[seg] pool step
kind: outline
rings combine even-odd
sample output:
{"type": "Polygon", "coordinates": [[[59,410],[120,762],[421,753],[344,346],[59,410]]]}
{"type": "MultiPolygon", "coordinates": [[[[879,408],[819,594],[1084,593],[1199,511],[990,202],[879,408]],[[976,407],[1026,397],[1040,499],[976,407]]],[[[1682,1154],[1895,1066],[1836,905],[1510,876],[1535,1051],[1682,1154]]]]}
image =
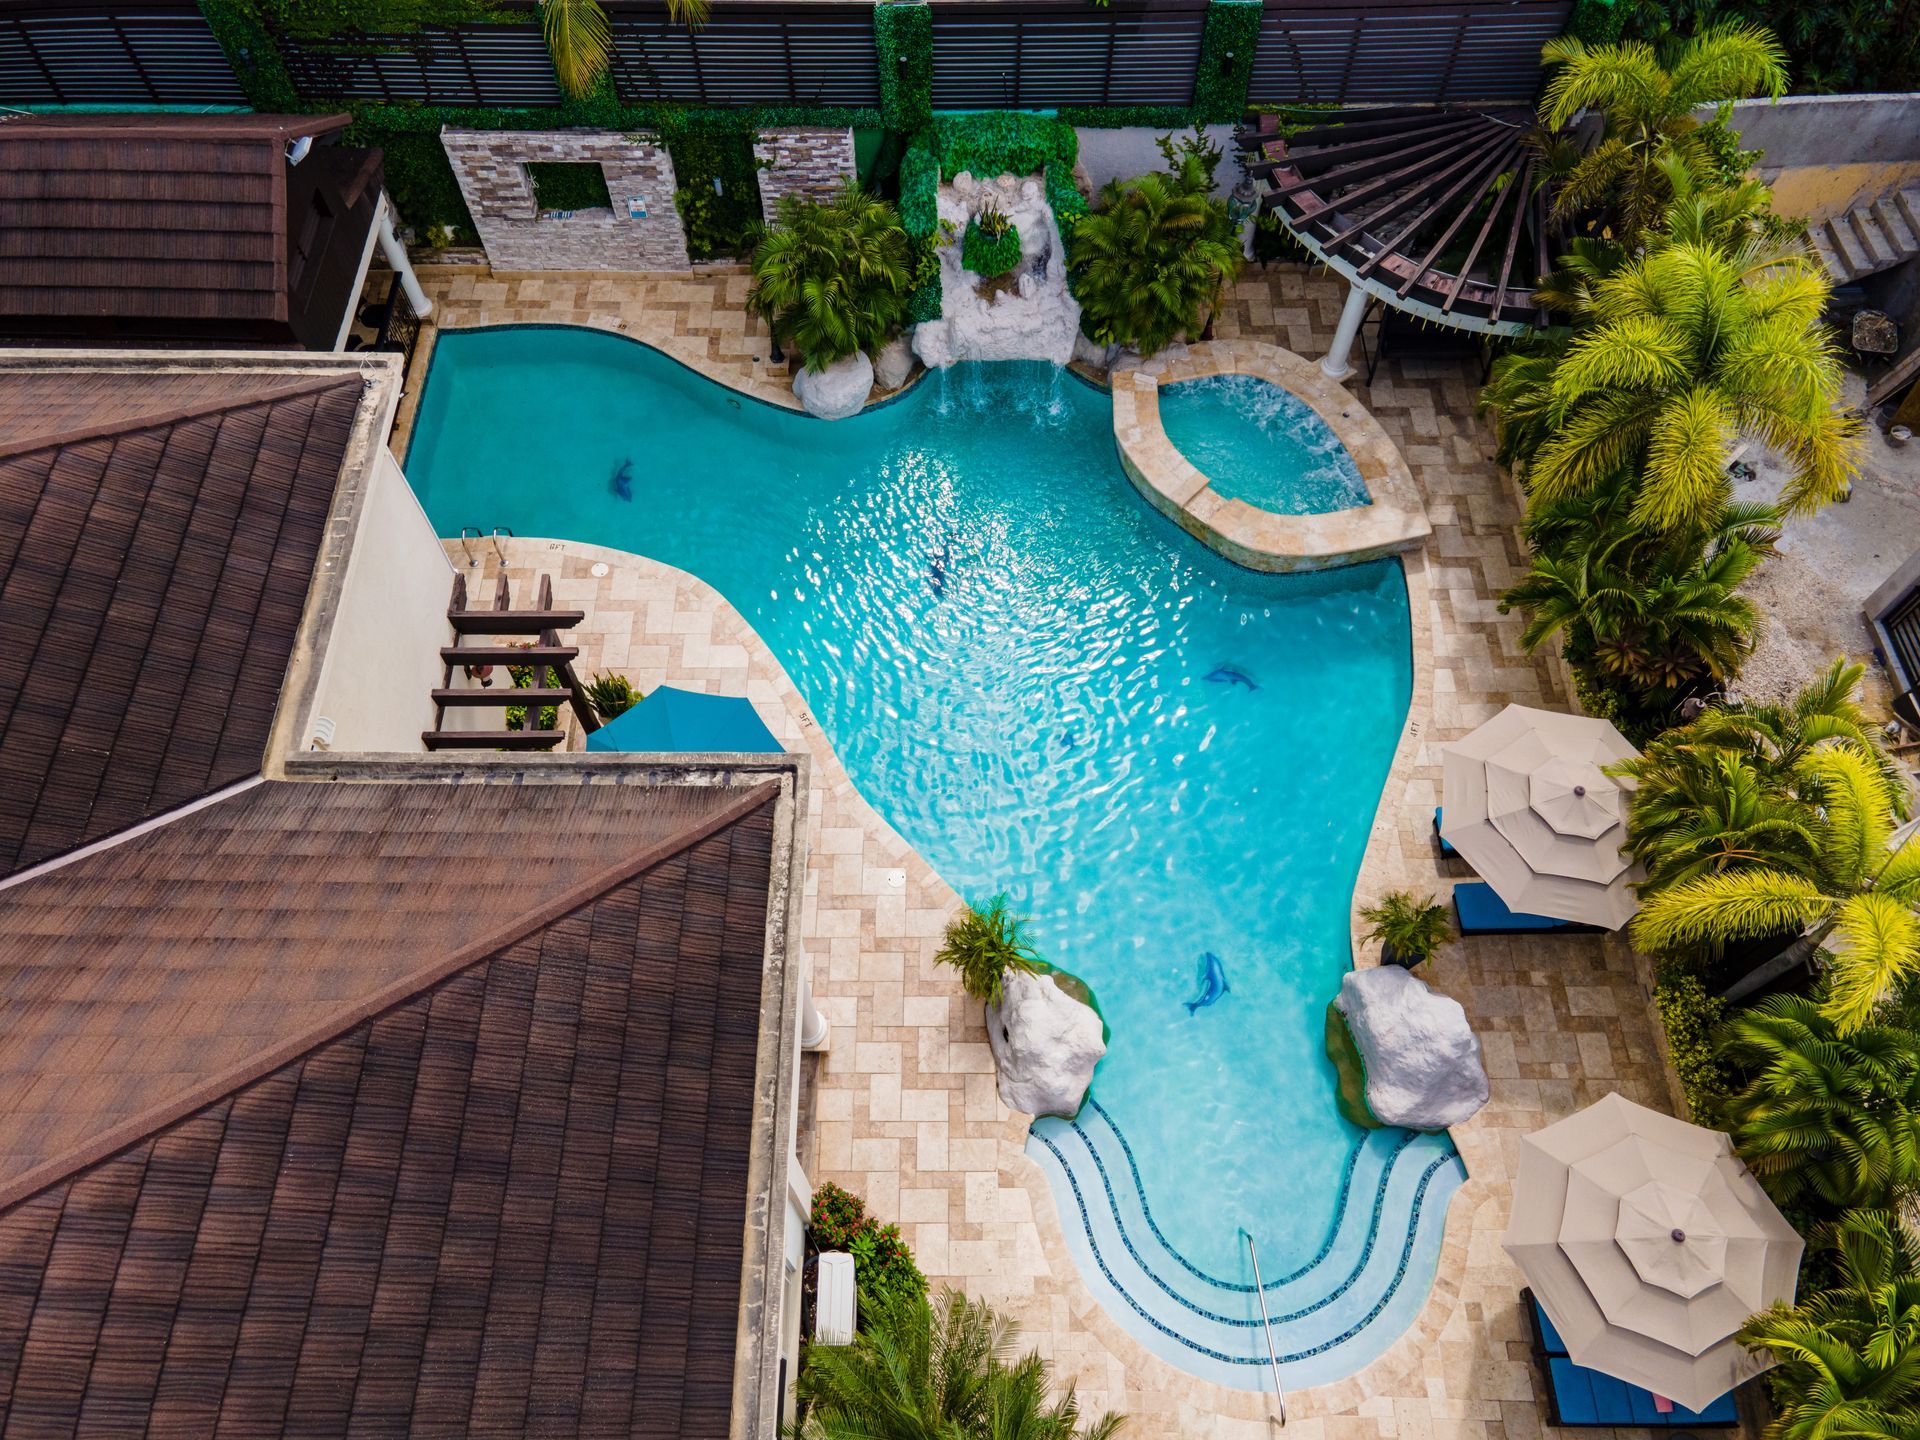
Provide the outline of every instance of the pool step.
{"type": "MultiPolygon", "coordinates": [[[[1380,1353],[1410,1324],[1424,1301],[1438,1260],[1447,1201],[1464,1178],[1464,1168],[1447,1137],[1384,1129],[1365,1136],[1349,1157],[1334,1224],[1320,1252],[1289,1267],[1270,1259],[1265,1291],[1283,1376],[1290,1387],[1325,1383],[1356,1371],[1380,1353]]],[[[1233,1273],[1209,1272],[1180,1254],[1153,1220],[1152,1197],[1143,1194],[1123,1130],[1112,1115],[1091,1101],[1076,1121],[1040,1120],[1032,1128],[1027,1149],[1048,1175],[1068,1239],[1084,1277],[1114,1318],[1158,1355],[1191,1372],[1239,1388],[1259,1390],[1271,1385],[1252,1274],[1243,1252],[1233,1273]]]]}

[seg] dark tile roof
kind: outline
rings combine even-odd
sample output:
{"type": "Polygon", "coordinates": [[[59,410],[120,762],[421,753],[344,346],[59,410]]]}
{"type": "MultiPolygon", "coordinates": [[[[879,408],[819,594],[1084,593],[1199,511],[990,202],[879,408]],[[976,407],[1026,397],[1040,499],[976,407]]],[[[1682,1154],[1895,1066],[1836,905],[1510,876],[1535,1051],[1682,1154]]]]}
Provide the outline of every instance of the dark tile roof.
{"type": "Polygon", "coordinates": [[[143,375],[129,370],[0,376],[0,875],[17,870],[258,773],[362,391],[358,374],[143,375]]]}
{"type": "MultiPolygon", "coordinates": [[[[69,1024],[98,1040],[87,1065],[112,1062],[111,1037],[158,1034],[200,965],[247,955],[253,983],[224,987],[255,1008],[313,989],[301,972],[341,975],[365,944],[391,953],[409,931],[414,974],[394,993],[376,996],[371,970],[357,981],[362,1012],[0,1212],[0,1432],[41,1435],[622,1435],[713,1440],[727,1435],[734,1380],[775,808],[769,790],[688,792],[640,787],[267,783],[15,886],[4,899],[41,890],[36,909],[120,976],[145,967],[149,983],[108,1025],[69,1024]],[[503,889],[529,907],[508,932],[468,955],[457,913],[503,889]],[[585,884],[556,896],[562,853],[585,884]],[[138,943],[127,935],[136,920],[165,927],[138,943]],[[172,895],[181,915],[145,908],[172,895]]],[[[62,958],[46,943],[0,987],[10,1004],[83,1016],[97,1008],[91,984],[63,998],[35,978],[62,958]]]]}
{"type": "Polygon", "coordinates": [[[333,133],[349,123],[348,116],[146,115],[19,115],[0,123],[0,315],[287,321],[288,317],[287,176],[283,147],[291,136],[333,133]]]}

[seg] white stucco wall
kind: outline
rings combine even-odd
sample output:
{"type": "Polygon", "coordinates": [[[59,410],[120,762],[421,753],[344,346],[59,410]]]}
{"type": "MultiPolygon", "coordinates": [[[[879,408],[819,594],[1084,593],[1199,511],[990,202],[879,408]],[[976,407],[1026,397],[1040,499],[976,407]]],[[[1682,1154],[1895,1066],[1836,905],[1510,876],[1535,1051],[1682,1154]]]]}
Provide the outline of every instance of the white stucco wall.
{"type": "Polygon", "coordinates": [[[300,749],[309,748],[319,716],[334,721],[334,752],[420,752],[420,733],[435,726],[430,691],[443,682],[438,650],[451,641],[446,615],[454,572],[432,527],[395,459],[382,447],[357,521],[339,606],[328,637],[308,735],[301,738],[300,749]]]}

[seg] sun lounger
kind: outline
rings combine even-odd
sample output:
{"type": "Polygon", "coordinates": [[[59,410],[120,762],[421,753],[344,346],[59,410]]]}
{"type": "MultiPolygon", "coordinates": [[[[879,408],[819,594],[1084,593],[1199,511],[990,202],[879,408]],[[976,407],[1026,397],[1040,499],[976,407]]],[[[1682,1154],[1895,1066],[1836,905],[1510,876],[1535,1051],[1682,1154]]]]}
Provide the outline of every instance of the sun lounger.
{"type": "Polygon", "coordinates": [[[1442,835],[1443,807],[1435,807],[1433,819],[1433,830],[1436,842],[1442,857],[1448,859],[1457,858],[1459,851],[1442,835]]]}
{"type": "Polygon", "coordinates": [[[1575,1364],[1568,1356],[1566,1346],[1530,1290],[1523,1290],[1520,1295],[1532,1329],[1534,1357],[1545,1379],[1550,1424],[1557,1427],[1674,1428],[1734,1427],[1739,1419],[1731,1390],[1698,1413],[1603,1373],[1575,1364]]]}
{"type": "Polygon", "coordinates": [[[1462,936],[1559,932],[1592,933],[1595,927],[1536,914],[1512,911],[1490,885],[1483,882],[1470,882],[1454,885],[1453,896],[1456,916],[1462,936]]]}

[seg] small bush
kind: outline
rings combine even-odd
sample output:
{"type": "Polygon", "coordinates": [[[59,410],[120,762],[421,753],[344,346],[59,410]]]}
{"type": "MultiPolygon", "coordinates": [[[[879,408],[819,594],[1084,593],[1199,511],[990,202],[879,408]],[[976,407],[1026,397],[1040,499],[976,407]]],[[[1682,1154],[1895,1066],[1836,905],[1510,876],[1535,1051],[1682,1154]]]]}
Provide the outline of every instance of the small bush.
{"type": "Polygon", "coordinates": [[[614,673],[602,673],[585,687],[588,700],[597,714],[604,720],[610,720],[630,709],[645,696],[625,677],[614,673]]]}
{"type": "Polygon", "coordinates": [[[962,263],[967,270],[989,279],[1005,274],[1017,265],[1021,256],[1021,239],[1018,231],[1008,217],[996,209],[988,208],[973,217],[968,224],[962,245],[962,263]]]}
{"type": "Polygon", "coordinates": [[[1735,1078],[1718,1056],[1713,1037],[1726,1013],[1727,1001],[1708,992],[1700,978],[1687,973],[1663,973],[1655,988],[1655,1002],[1667,1035],[1669,1055],[1686,1095],[1695,1123],[1717,1125],[1721,1106],[1735,1086],[1735,1078]]]}
{"type": "Polygon", "coordinates": [[[984,911],[968,907],[950,923],[936,961],[958,969],[964,991],[973,998],[996,1004],[1002,999],[1004,976],[1010,971],[1039,974],[1042,965],[1023,933],[1024,920],[1007,913],[1005,894],[995,896],[984,911]]]}
{"type": "Polygon", "coordinates": [[[837,1251],[851,1254],[854,1260],[860,1312],[863,1326],[868,1316],[882,1313],[888,1306],[925,1297],[928,1286],[896,1224],[881,1224],[866,1213],[862,1199],[827,1181],[815,1189],[810,1230],[813,1246],[820,1252],[837,1251]]]}
{"type": "Polygon", "coordinates": [[[749,308],[768,319],[777,340],[804,356],[808,367],[816,372],[843,358],[884,345],[908,314],[910,301],[921,278],[922,260],[893,207],[849,183],[832,201],[818,202],[789,194],[778,201],[776,225],[762,231],[752,259],[753,280],[748,299],[749,308]]]}
{"type": "Polygon", "coordinates": [[[1446,909],[1428,896],[1417,896],[1405,891],[1396,891],[1384,896],[1379,904],[1361,908],[1361,916],[1372,926],[1366,939],[1381,941],[1392,961],[1409,969],[1429,959],[1438,947],[1452,936],[1446,909]]]}

